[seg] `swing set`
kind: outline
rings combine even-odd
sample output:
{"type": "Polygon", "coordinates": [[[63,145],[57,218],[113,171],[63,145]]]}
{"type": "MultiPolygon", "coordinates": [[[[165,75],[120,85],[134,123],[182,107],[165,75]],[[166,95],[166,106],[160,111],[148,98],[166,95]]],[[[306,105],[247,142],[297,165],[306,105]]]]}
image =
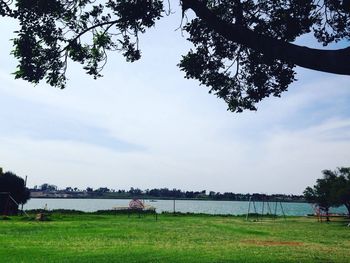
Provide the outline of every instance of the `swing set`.
{"type": "Polygon", "coordinates": [[[248,206],[248,210],[246,216],[246,220],[248,221],[250,217],[255,217],[254,221],[262,221],[264,217],[269,216],[275,219],[277,218],[278,205],[280,207],[280,211],[285,219],[286,219],[286,217],[283,206],[281,201],[277,200],[277,199],[272,201],[265,198],[261,201],[256,201],[254,198],[250,197],[249,200],[248,206]],[[259,214],[256,203],[261,203],[261,214],[259,214]],[[253,211],[250,210],[252,209],[253,211]]]}

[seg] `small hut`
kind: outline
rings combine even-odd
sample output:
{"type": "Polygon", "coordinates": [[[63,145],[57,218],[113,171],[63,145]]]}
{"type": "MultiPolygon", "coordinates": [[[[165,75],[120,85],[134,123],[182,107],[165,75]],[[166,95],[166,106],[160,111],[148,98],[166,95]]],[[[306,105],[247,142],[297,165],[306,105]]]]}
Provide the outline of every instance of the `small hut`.
{"type": "Polygon", "coordinates": [[[135,198],[131,200],[129,204],[129,209],[141,210],[145,208],[145,206],[143,202],[140,200],[135,198]]]}

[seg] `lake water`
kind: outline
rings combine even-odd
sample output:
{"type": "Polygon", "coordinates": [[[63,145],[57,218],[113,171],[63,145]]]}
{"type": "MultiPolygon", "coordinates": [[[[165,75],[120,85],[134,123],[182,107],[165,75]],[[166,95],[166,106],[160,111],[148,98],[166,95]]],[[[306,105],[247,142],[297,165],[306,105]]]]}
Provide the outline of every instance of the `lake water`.
{"type": "MultiPolygon", "coordinates": [[[[56,209],[70,209],[79,210],[87,212],[91,212],[99,210],[104,210],[113,209],[113,207],[123,207],[128,206],[130,199],[49,199],[38,199],[32,198],[24,205],[24,209],[37,209],[44,208],[46,204],[49,210],[56,209]]],[[[189,212],[192,213],[219,214],[226,215],[226,214],[235,215],[239,215],[246,214],[248,210],[248,206],[249,202],[245,201],[209,201],[187,200],[175,200],[175,211],[185,213],[189,212]]],[[[298,216],[302,216],[313,213],[312,205],[305,203],[281,203],[283,208],[278,202],[276,213],[282,215],[282,209],[286,215],[298,216]]],[[[174,200],[155,200],[155,202],[151,202],[150,200],[145,200],[145,204],[156,207],[157,213],[174,211],[174,200]]],[[[264,214],[270,210],[273,214],[276,208],[275,203],[264,203],[264,214]]],[[[331,208],[331,213],[346,213],[347,211],[345,207],[331,208]]],[[[260,213],[262,212],[262,202],[255,202],[256,211],[260,213]]],[[[250,212],[254,213],[254,206],[251,202],[250,212]]]]}

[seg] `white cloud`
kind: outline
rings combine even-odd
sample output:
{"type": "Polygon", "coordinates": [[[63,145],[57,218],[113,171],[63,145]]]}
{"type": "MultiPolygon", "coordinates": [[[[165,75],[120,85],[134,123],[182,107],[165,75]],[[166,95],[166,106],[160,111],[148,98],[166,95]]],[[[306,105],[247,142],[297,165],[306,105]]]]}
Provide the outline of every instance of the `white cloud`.
{"type": "Polygon", "coordinates": [[[43,84],[34,87],[20,80],[13,80],[9,74],[12,70],[13,61],[7,58],[6,63],[8,67],[1,70],[0,105],[0,121],[12,131],[5,134],[4,129],[0,127],[0,165],[21,175],[29,174],[29,184],[53,183],[61,186],[129,188],[131,186],[143,188],[160,187],[176,187],[188,190],[203,190],[246,192],[270,192],[301,193],[306,186],[314,183],[315,178],[321,175],[321,170],[349,165],[349,99],[348,78],[299,70],[299,80],[280,98],[270,98],[260,104],[258,112],[235,114],[226,112],[226,106],[194,81],[184,80],[183,75],[176,66],[181,55],[187,47],[179,32],[174,32],[168,28],[175,29],[180,21],[166,24],[167,28],[159,28],[163,38],[156,37],[157,27],[142,41],[144,57],[141,62],[127,65],[119,55],[114,54],[104,73],[104,78],[94,81],[76,65],[69,65],[69,80],[67,90],[54,89],[43,84]],[[100,135],[127,143],[140,146],[140,150],[120,151],[102,145],[100,135]],[[45,137],[42,133],[50,133],[50,125],[59,132],[70,131],[76,134],[64,140],[54,134],[45,137]],[[91,135],[88,140],[77,140],[81,128],[91,135]],[[10,98],[14,103],[3,108],[5,98],[10,98]],[[17,123],[25,124],[22,129],[12,123],[14,117],[17,123]],[[103,131],[104,135],[93,133],[94,128],[103,131]],[[25,107],[28,112],[17,114],[25,107]]]}

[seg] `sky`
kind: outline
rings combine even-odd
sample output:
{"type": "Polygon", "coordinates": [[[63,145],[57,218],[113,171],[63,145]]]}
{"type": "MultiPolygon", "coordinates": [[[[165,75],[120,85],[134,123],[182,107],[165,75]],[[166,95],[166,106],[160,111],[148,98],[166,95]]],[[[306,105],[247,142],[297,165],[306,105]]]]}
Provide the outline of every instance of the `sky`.
{"type": "MultiPolygon", "coordinates": [[[[268,98],[258,105],[258,112],[231,113],[227,111],[227,106],[196,81],[184,79],[184,75],[176,65],[191,46],[178,29],[182,15],[178,12],[161,20],[139,40],[143,59],[134,63],[127,63],[119,53],[111,53],[103,73],[104,77],[96,80],[85,74],[79,65],[69,64],[67,89],[59,90],[42,83],[36,86],[14,78],[11,73],[15,71],[16,61],[10,54],[12,33],[17,28],[13,22],[4,19],[1,24],[0,59],[0,167],[23,177],[28,175],[28,187],[49,183],[62,188],[73,186],[82,189],[104,187],[116,189],[127,189],[134,187],[145,189],[166,187],[187,190],[201,190],[243,193],[271,193],[301,194],[306,187],[315,184],[315,179],[322,177],[321,170],[350,165],[350,77],[324,73],[298,68],[297,81],[279,98],[268,98]]],[[[301,44],[311,44],[311,39],[300,39],[301,44]]]]}

